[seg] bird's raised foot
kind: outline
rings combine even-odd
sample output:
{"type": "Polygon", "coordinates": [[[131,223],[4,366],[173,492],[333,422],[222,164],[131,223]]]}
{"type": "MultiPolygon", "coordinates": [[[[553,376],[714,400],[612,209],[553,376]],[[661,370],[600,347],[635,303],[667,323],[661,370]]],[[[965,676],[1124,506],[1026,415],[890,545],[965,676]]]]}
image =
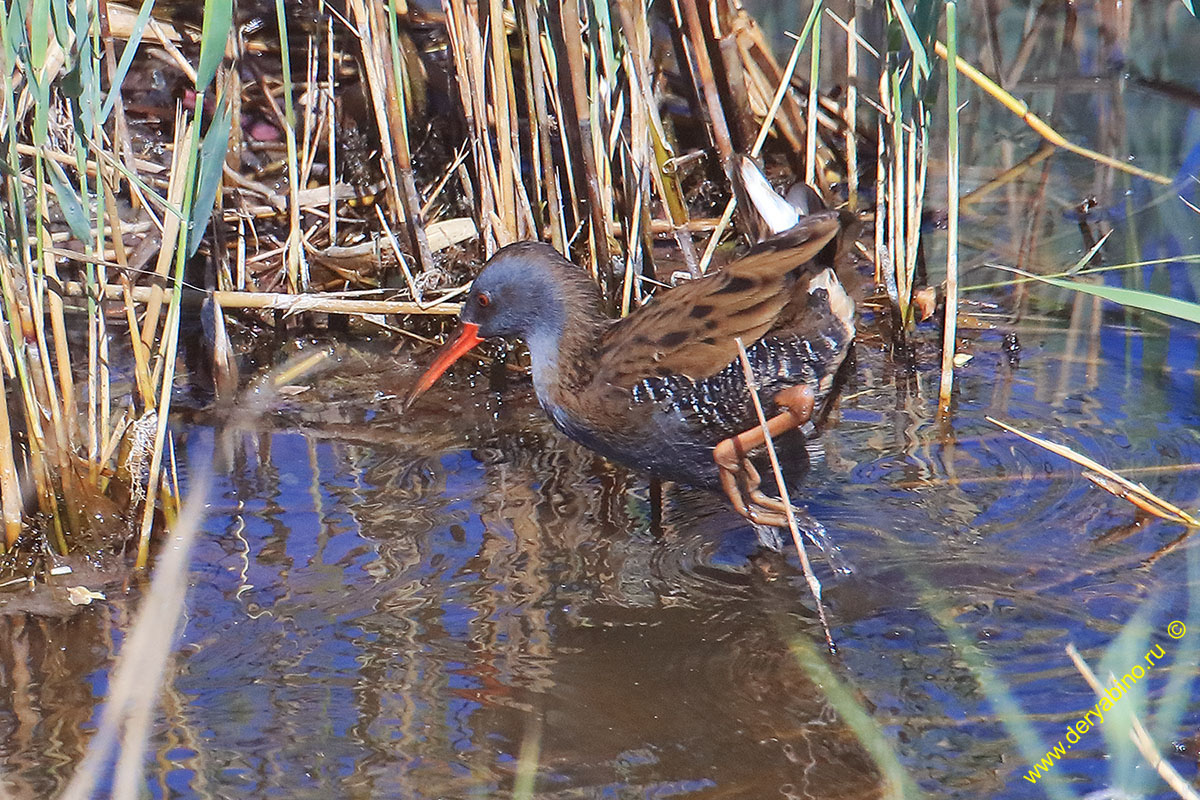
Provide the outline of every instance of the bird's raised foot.
{"type": "Polygon", "coordinates": [[[758,426],[719,442],[713,450],[713,458],[718,467],[721,486],[737,513],[756,524],[782,527],[787,525],[787,504],[781,499],[770,497],[760,490],[761,476],[747,456],[750,451],[766,442],[766,432],[773,438],[805,424],[811,419],[815,405],[815,398],[812,388],[806,384],[784,389],[775,395],[774,402],[784,410],[768,421],[765,426],[758,426]]]}

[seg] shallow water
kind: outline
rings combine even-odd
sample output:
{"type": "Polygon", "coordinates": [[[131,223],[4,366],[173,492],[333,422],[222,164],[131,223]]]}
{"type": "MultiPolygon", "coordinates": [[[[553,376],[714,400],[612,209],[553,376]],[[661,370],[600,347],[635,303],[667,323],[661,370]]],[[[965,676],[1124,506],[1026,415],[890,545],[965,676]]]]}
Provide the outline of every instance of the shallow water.
{"type": "MultiPolygon", "coordinates": [[[[795,557],[753,562],[754,534],[712,497],[667,489],[662,525],[653,526],[646,483],[565,440],[548,425],[522,382],[497,396],[482,377],[462,373],[407,415],[392,392],[410,381],[411,369],[361,343],[336,370],[253,433],[236,436],[234,468],[218,480],[195,556],[187,617],[148,764],[156,797],[477,797],[507,795],[525,764],[536,764],[537,796],[868,797],[880,792],[871,759],[788,649],[798,638],[819,650],[821,637],[795,557]]],[[[1071,641],[1094,666],[1127,619],[1151,599],[1150,624],[1167,657],[1146,679],[1157,696],[1175,658],[1194,663],[1200,628],[1178,642],[1161,632],[1170,619],[1189,621],[1188,590],[1199,574],[1194,542],[1157,556],[1182,530],[1154,520],[1135,527],[1133,507],[1092,487],[1073,466],[985,422],[987,413],[1087,453],[1185,506],[1194,506],[1200,457],[1195,331],[1152,326],[1132,332],[1118,315],[1097,320],[1088,299],[1073,333],[1039,319],[1019,325],[1020,362],[1011,366],[999,330],[973,334],[950,430],[929,417],[936,376],[926,368],[907,379],[868,335],[858,345],[857,364],[806,483],[804,502],[840,545],[854,572],[838,576],[818,558],[840,658],[830,663],[883,730],[913,779],[938,797],[1041,797],[987,699],[999,686],[981,685],[937,619],[950,619],[1032,721],[1043,752],[1094,702],[1062,650],[1071,641]]],[[[117,597],[64,623],[7,620],[1,643],[13,693],[4,706],[6,775],[19,796],[43,796],[63,779],[80,746],[69,726],[94,718],[129,605],[117,597]]],[[[1103,786],[1110,772],[1103,735],[1092,731],[1053,770],[1085,790],[1103,786]]],[[[211,463],[215,430],[199,422],[179,427],[185,464],[211,463]]],[[[1200,722],[1200,705],[1188,698],[1179,725],[1161,740],[1184,739],[1200,722]]],[[[934,360],[922,341],[918,360],[934,360]]]]}
{"type": "MultiPolygon", "coordinates": [[[[821,633],[795,556],[754,558],[755,536],[718,498],[667,488],[659,523],[645,481],[564,440],[546,421],[523,379],[493,393],[485,371],[460,370],[406,414],[397,399],[417,375],[410,352],[358,340],[335,370],[234,441],[232,467],[218,474],[194,558],[186,617],[153,731],[147,774],[153,797],[463,798],[509,796],[528,779],[538,797],[876,797],[881,791],[876,764],[793,649],[821,650],[821,633]]],[[[827,661],[920,787],[932,797],[1044,797],[1001,719],[1006,691],[1032,729],[1029,748],[1039,759],[1096,701],[1063,650],[1072,642],[1094,668],[1129,620],[1142,613],[1152,638],[1114,656],[1106,669],[1129,670],[1154,645],[1166,654],[1141,683],[1156,701],[1167,692],[1171,664],[1190,678],[1200,644],[1200,552],[1179,526],[1137,516],[1132,506],[1093,487],[1074,465],[995,427],[987,414],[1076,449],[1195,512],[1200,493],[1200,343],[1196,326],[1122,312],[1057,290],[1035,289],[1012,324],[1006,295],[969,294],[1006,303],[1002,310],[980,305],[961,348],[975,357],[958,372],[955,407],[947,427],[935,420],[938,333],[927,324],[916,335],[914,372],[897,362],[867,319],[853,369],[799,498],[836,541],[853,572],[840,575],[816,557],[839,656],[827,661]],[[1177,641],[1164,632],[1172,619],[1186,622],[1190,632],[1177,641]],[[1021,342],[1018,360],[1010,360],[1009,332],[1021,342]]],[[[1096,84],[1062,88],[1060,127],[1085,145],[1111,144],[1179,181],[1156,188],[1060,155],[967,207],[963,267],[997,261],[1050,271],[1070,266],[1084,250],[1072,206],[1091,194],[1100,200],[1093,219],[1116,228],[1106,258],[1163,258],[1197,251],[1197,217],[1176,196],[1198,197],[1188,174],[1200,160],[1200,133],[1187,107],[1103,75],[1096,84]],[[1036,247],[1023,248],[1031,210],[1044,205],[1036,247]]],[[[99,716],[111,669],[141,592],[136,583],[66,620],[0,616],[0,768],[14,797],[50,797],[69,777],[99,716]]],[[[968,192],[1038,146],[1026,129],[985,101],[973,97],[963,156],[968,192]],[[999,156],[999,130],[1017,149],[999,156]]],[[[1124,740],[1115,721],[1085,733],[1053,770],[1078,796],[1108,786],[1123,767],[1110,753],[1124,740]]],[[[1196,777],[1195,755],[1171,750],[1200,727],[1200,701],[1187,684],[1169,705],[1180,717],[1154,730],[1156,743],[1188,779],[1196,777]]],[[[183,482],[213,463],[218,419],[196,412],[175,422],[183,482]]],[[[1196,299],[1200,271],[1178,264],[1105,278],[1196,299]]],[[[1186,27],[1163,25],[1163,76],[1186,76],[1200,49],[1186,27]]],[[[1105,60],[1093,30],[1081,48],[1080,63],[1105,60]]],[[[966,284],[1004,278],[997,272],[966,271],[966,284]]],[[[929,263],[939,264],[941,233],[930,233],[929,263]]]]}

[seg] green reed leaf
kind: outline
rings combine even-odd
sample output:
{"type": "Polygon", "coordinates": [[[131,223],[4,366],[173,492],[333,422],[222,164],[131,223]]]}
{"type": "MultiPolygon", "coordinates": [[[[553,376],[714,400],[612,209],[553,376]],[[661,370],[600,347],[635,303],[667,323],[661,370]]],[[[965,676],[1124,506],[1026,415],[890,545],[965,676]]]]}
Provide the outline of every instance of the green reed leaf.
{"type": "Polygon", "coordinates": [[[131,32],[128,42],[123,50],[114,75],[111,82],[111,87],[101,110],[99,120],[102,125],[108,118],[119,95],[119,91],[141,43],[155,0],[143,0],[131,32]]]}
{"type": "Polygon", "coordinates": [[[52,159],[44,159],[49,168],[47,173],[63,216],[74,236],[82,242],[91,244],[92,229],[81,198],[60,165],[52,159]]]}
{"type": "Polygon", "coordinates": [[[206,0],[202,27],[200,61],[197,68],[196,89],[198,94],[205,91],[216,75],[216,71],[224,56],[232,22],[232,0],[206,0]]]}
{"type": "Polygon", "coordinates": [[[227,151],[232,119],[230,104],[227,96],[222,96],[208,130],[200,147],[196,196],[191,211],[187,252],[189,257],[196,252],[211,218],[213,212],[227,151]]]}
{"type": "Polygon", "coordinates": [[[901,0],[890,0],[894,15],[912,52],[913,62],[916,68],[917,73],[916,77],[918,81],[922,80],[930,74],[930,65],[925,46],[901,0]]]}
{"type": "Polygon", "coordinates": [[[1195,303],[1156,293],[1042,276],[1005,266],[1005,271],[1010,271],[1058,287],[1093,295],[1128,307],[1137,308],[1200,324],[1200,304],[1195,303]]]}

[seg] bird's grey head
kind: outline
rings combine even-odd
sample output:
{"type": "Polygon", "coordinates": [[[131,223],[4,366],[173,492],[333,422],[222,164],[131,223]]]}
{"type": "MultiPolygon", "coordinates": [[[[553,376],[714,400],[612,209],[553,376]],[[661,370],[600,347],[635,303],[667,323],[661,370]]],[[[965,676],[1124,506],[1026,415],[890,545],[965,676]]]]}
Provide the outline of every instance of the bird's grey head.
{"type": "Polygon", "coordinates": [[[464,304],[461,318],[463,322],[477,325],[480,338],[503,337],[520,337],[529,347],[536,382],[541,372],[545,378],[556,367],[558,352],[568,325],[585,327],[599,318],[600,297],[596,285],[584,270],[573,264],[548,245],[534,242],[521,242],[504,247],[491,258],[475,280],[464,304]]]}

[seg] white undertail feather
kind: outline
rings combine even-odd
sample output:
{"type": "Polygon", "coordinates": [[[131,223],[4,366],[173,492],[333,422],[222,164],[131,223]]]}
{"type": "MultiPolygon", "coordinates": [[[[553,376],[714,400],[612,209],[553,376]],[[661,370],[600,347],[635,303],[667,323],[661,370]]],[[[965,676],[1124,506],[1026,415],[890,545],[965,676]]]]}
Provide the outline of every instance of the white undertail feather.
{"type": "Polygon", "coordinates": [[[800,220],[800,212],[776,192],[753,160],[743,156],[739,160],[738,166],[744,187],[756,211],[773,234],[779,234],[797,225],[800,220]]]}

